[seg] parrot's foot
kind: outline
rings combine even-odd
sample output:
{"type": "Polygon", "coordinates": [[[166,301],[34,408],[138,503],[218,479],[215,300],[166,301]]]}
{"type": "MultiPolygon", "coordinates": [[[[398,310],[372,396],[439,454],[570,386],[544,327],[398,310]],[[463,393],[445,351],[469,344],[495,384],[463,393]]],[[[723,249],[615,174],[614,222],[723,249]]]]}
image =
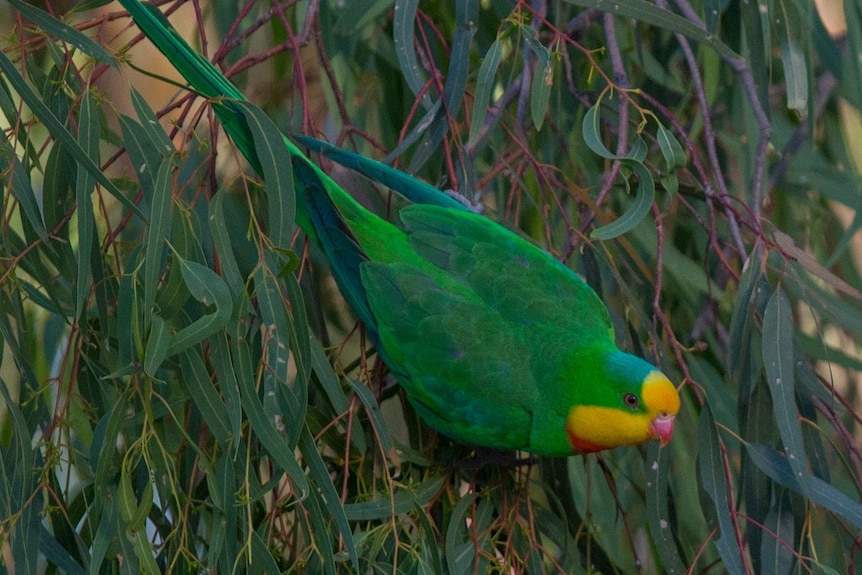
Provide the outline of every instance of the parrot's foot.
{"type": "Polygon", "coordinates": [[[480,214],[484,212],[484,205],[480,202],[473,202],[464,195],[452,189],[445,189],[443,192],[457,201],[462,204],[471,211],[475,213],[480,214]]]}
{"type": "Polygon", "coordinates": [[[500,450],[483,447],[476,447],[474,457],[469,459],[457,459],[453,461],[452,465],[456,468],[468,470],[478,470],[490,465],[494,465],[502,467],[514,467],[529,466],[538,462],[538,458],[535,456],[520,457],[519,452],[513,451],[500,450]]]}

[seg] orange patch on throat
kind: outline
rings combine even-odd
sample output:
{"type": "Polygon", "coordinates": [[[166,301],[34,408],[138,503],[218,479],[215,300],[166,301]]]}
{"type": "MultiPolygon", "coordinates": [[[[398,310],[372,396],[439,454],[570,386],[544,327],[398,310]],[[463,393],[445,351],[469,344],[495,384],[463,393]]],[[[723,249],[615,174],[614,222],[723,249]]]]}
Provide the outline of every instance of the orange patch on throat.
{"type": "Polygon", "coordinates": [[[608,447],[596,444],[576,436],[567,425],[567,431],[570,442],[576,452],[581,454],[588,453],[592,453],[608,449],[608,447]]]}

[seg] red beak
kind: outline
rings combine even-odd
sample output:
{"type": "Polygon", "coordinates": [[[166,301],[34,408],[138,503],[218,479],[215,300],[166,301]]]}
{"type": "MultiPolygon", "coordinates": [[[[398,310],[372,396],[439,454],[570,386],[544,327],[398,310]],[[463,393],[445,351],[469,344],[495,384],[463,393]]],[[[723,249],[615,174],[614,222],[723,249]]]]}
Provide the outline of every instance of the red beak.
{"type": "Polygon", "coordinates": [[[653,419],[650,425],[649,431],[651,439],[660,439],[662,446],[666,445],[673,436],[675,416],[668,414],[662,414],[653,419]]]}

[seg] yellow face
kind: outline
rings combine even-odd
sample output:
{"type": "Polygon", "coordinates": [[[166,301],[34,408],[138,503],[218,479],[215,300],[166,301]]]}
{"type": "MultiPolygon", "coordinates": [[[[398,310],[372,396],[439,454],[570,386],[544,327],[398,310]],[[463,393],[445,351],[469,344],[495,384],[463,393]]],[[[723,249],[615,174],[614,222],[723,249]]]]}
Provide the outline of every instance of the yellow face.
{"type": "Polygon", "coordinates": [[[664,446],[672,437],[675,417],[680,408],[680,399],[677,390],[664,374],[658,371],[652,371],[646,377],[642,385],[640,397],[633,393],[625,393],[619,399],[619,406],[610,407],[588,406],[576,406],[569,413],[566,423],[567,433],[574,449],[581,453],[594,452],[626,445],[637,445],[652,440],[660,440],[664,446]]]}

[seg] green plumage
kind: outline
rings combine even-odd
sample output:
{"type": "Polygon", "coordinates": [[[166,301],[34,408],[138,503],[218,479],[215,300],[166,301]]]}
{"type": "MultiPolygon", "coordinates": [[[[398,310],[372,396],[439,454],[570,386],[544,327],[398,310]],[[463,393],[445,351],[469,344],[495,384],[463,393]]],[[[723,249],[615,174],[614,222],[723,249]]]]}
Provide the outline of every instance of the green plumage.
{"type": "MultiPolygon", "coordinates": [[[[302,143],[394,189],[414,203],[400,211],[401,228],[367,211],[308,159],[291,140],[283,138],[292,158],[297,194],[297,221],[324,249],[343,294],[371,334],[379,352],[422,417],[440,431],[463,442],[501,449],[522,449],[541,454],[566,455],[577,450],[566,421],[577,406],[601,406],[637,416],[648,413],[646,402],[625,406],[627,394],[641,395],[643,382],[656,368],[616,348],[608,312],[595,293],[572,271],[527,240],[484,217],[466,210],[457,200],[393,168],[309,138],[301,138],[302,143]]],[[[260,166],[243,112],[232,100],[245,100],[241,92],[177,35],[160,13],[133,0],[120,0],[141,28],[196,90],[211,100],[217,115],[235,144],[260,174],[260,166]]],[[[603,448],[608,446],[586,437],[586,444],[603,448]]]]}

